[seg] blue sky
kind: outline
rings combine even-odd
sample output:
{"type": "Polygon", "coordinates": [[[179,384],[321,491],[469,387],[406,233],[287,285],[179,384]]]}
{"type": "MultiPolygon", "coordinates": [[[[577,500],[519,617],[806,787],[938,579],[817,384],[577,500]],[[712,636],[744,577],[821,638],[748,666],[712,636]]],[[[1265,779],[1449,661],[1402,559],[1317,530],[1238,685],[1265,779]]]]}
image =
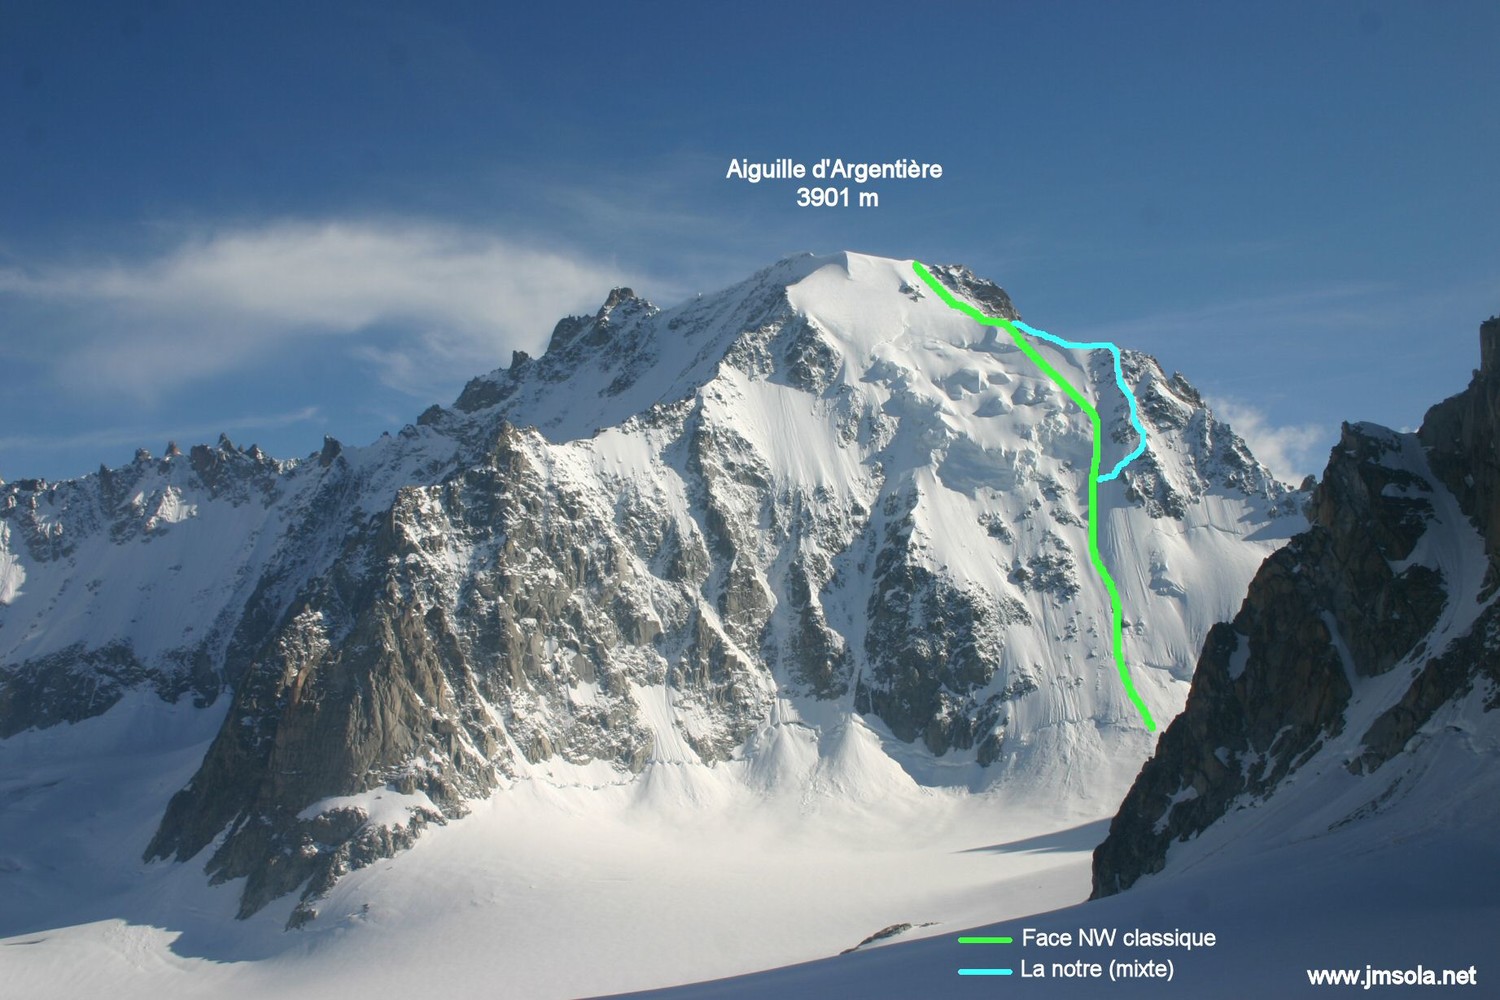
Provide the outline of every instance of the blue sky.
{"type": "Polygon", "coordinates": [[[1285,472],[1319,471],[1342,418],[1415,427],[1426,406],[1460,389],[1477,361],[1477,323],[1500,310],[1500,69],[1500,6],[1492,3],[1030,4],[362,4],[0,2],[0,476],[61,478],[128,461],[135,448],[230,437],[288,458],[315,450],[325,433],[359,444],[454,396],[467,377],[506,363],[514,347],[538,352],[559,315],[593,310],[618,282],[664,305],[730,283],[791,252],[842,249],[968,265],[1006,286],[1029,322],[1075,340],[1113,339],[1185,372],[1285,472]],[[879,183],[879,209],[798,209],[790,185],[725,180],[730,157],[938,161],[941,181],[879,183]]]}

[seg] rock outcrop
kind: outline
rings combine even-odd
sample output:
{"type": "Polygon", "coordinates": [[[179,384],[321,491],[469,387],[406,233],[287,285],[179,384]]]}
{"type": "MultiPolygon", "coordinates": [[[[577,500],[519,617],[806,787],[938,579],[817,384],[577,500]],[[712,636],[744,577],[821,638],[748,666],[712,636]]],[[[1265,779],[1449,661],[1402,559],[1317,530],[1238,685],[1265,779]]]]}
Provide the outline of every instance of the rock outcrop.
{"type": "MultiPolygon", "coordinates": [[[[1215,625],[1205,642],[1183,713],[1169,726],[1124,801],[1093,861],[1093,896],[1110,895],[1167,866],[1172,845],[1194,838],[1232,812],[1262,804],[1338,735],[1357,736],[1354,752],[1333,763],[1357,775],[1370,775],[1397,756],[1439,708],[1469,694],[1481,677],[1500,685],[1500,606],[1493,602],[1500,557],[1500,319],[1481,326],[1482,365],[1465,391],[1429,409],[1419,433],[1402,435],[1373,425],[1346,425],[1309,506],[1312,525],[1264,562],[1233,622],[1215,625]],[[1373,683],[1399,667],[1412,678],[1389,702],[1390,685],[1373,683]]],[[[1490,696],[1484,709],[1500,708],[1500,697],[1490,696]]]]}
{"type": "MultiPolygon", "coordinates": [[[[305,460],[278,462],[224,440],[58,485],[22,481],[0,486],[0,735],[93,717],[135,690],[212,706],[224,720],[192,779],[174,795],[144,855],[205,866],[213,881],[243,880],[241,915],[291,893],[303,898],[293,924],[307,920],[334,878],[409,844],[424,826],[463,817],[469,802],[523,780],[629,785],[651,768],[719,768],[746,774],[766,746],[800,740],[791,778],[810,787],[830,733],[867,728],[916,773],[975,789],[1020,776],[1039,788],[1050,771],[1093,774],[1095,761],[1145,754],[1146,739],[1109,658],[1109,598],[1087,563],[1086,474],[1093,445],[1090,424],[1016,348],[919,288],[909,263],[846,254],[788,259],[725,291],[664,311],[620,288],[595,313],[558,322],[547,351],[470,381],[456,401],[361,449],[329,438],[305,460]]],[[[1133,669],[1155,673],[1153,712],[1176,712],[1195,649],[1306,498],[1272,478],[1186,383],[1143,355],[1128,355],[1128,376],[1147,400],[1148,456],[1100,494],[1112,560],[1150,553],[1152,575],[1120,574],[1133,669]]],[[[1042,346],[1054,363],[1099,401],[1111,463],[1136,445],[1109,357],[1042,346]]],[[[960,267],[933,272],[988,313],[1016,317],[1003,290],[960,267]]]]}

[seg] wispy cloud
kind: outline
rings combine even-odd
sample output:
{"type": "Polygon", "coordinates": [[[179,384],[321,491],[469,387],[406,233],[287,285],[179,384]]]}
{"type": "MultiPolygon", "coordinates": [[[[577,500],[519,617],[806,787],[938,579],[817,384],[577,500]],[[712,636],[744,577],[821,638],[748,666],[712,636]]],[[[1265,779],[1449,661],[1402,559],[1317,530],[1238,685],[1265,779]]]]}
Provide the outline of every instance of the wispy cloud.
{"type": "Polygon", "coordinates": [[[1195,338],[1210,335],[1226,339],[1235,336],[1254,337],[1258,332],[1298,330],[1333,327],[1341,329],[1374,323],[1393,326],[1398,320],[1392,316],[1388,303],[1393,291],[1373,283],[1347,283],[1257,297],[1223,301],[1090,326],[1084,332],[1092,338],[1108,339],[1127,344],[1148,337],[1190,336],[1195,338]]]}
{"type": "Polygon", "coordinates": [[[146,394],[248,365],[272,361],[307,338],[364,336],[356,350],[390,386],[419,394],[506,362],[512,349],[538,349],[560,316],[596,306],[611,286],[640,279],[612,265],[529,246],[491,234],[426,222],[292,220],[190,236],[163,254],[143,260],[0,269],[0,294],[76,320],[53,325],[59,380],[90,389],[106,385],[146,394]]]}
{"type": "Polygon", "coordinates": [[[1338,433],[1337,419],[1374,420],[1394,426],[1415,424],[1444,386],[1460,387],[1471,365],[1473,319],[1492,302],[1494,281],[1460,275],[1451,281],[1417,289],[1390,282],[1354,281],[1287,289],[1260,296],[1234,298],[1081,327],[1069,334],[1147,349],[1184,367],[1265,464],[1285,480],[1321,473],[1338,433]]]}
{"type": "Polygon", "coordinates": [[[1264,410],[1251,404],[1232,399],[1218,398],[1210,401],[1216,416],[1225,421],[1243,438],[1256,458],[1282,480],[1296,485],[1308,474],[1319,474],[1326,463],[1328,450],[1337,439],[1337,428],[1309,424],[1291,425],[1274,423],[1264,410]]]}
{"type": "Polygon", "coordinates": [[[184,449],[193,442],[223,433],[239,431],[265,431],[315,421],[322,415],[320,409],[314,405],[293,411],[263,415],[249,415],[206,423],[190,423],[176,426],[132,427],[115,427],[105,430],[53,435],[39,434],[23,434],[0,436],[0,450],[19,449],[49,449],[87,447],[111,448],[122,446],[138,446],[143,442],[155,442],[163,446],[169,441],[180,441],[184,449]]]}

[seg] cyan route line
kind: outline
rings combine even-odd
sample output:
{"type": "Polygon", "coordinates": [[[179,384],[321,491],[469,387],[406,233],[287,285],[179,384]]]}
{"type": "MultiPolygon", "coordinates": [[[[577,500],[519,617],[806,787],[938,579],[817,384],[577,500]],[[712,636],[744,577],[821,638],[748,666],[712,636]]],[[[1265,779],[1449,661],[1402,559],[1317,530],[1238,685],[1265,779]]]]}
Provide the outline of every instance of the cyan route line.
{"type": "Polygon", "coordinates": [[[920,261],[912,261],[913,270],[944,303],[982,325],[1003,328],[1026,356],[1079,407],[1091,424],[1092,451],[1088,475],[1087,526],[1090,559],[1109,595],[1113,638],[1113,655],[1120,680],[1128,698],[1137,709],[1147,732],[1154,732],[1157,728],[1147,706],[1134,686],[1125,658],[1123,640],[1123,610],[1119,591],[1103,560],[1098,543],[1099,524],[1098,495],[1102,451],[1103,423],[1097,408],[1082,391],[1071,384],[1039,351],[1024,334],[1021,327],[1002,317],[988,316],[971,304],[959,301],[920,261]]]}
{"type": "Polygon", "coordinates": [[[1101,482],[1115,479],[1128,464],[1143,454],[1146,448],[1146,431],[1139,418],[1136,398],[1123,377],[1121,354],[1117,345],[1111,342],[1075,342],[1061,338],[1017,320],[1014,325],[1030,334],[1068,349],[1083,350],[1108,350],[1112,355],[1116,382],[1127,401],[1130,421],[1139,436],[1139,442],[1135,449],[1119,461],[1111,471],[1098,477],[1101,482]]]}

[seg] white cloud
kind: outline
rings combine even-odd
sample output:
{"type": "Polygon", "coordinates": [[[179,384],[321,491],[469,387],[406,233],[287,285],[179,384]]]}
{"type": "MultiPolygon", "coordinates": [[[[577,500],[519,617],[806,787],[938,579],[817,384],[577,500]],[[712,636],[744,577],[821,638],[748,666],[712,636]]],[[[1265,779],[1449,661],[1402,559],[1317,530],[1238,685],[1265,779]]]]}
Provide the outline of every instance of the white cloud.
{"type": "Polygon", "coordinates": [[[1229,399],[1218,398],[1210,401],[1216,416],[1229,424],[1246,443],[1255,457],[1279,478],[1296,485],[1308,474],[1320,475],[1327,460],[1327,453],[1337,438],[1337,430],[1313,424],[1291,425],[1274,425],[1264,411],[1253,405],[1229,399]]]}
{"type": "Polygon", "coordinates": [[[166,253],[147,260],[0,270],[0,295],[48,307],[73,321],[52,324],[58,377],[74,387],[117,386],[145,395],[205,376],[280,359],[306,339],[365,334],[357,351],[393,387],[420,394],[508,362],[511,349],[538,350],[561,315],[597,307],[609,289],[632,278],[611,265],[537,249],[493,235],[425,222],[290,221],[191,236],[166,253]]]}

